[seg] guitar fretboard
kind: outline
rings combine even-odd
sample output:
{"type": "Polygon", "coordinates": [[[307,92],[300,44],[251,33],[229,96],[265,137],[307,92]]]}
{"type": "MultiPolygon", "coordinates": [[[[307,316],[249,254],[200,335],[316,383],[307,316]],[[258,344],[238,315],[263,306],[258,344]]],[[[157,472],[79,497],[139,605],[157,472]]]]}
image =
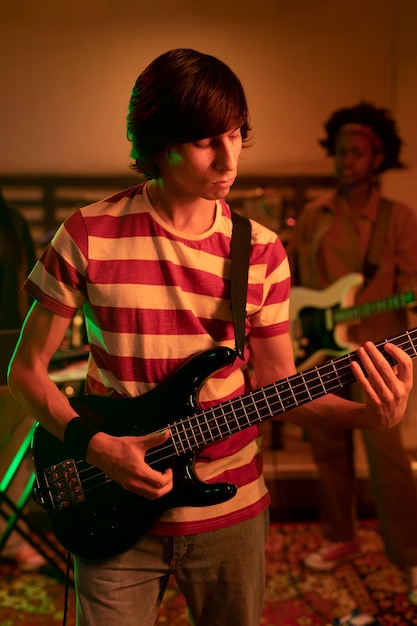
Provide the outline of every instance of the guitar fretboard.
{"type": "MultiPolygon", "coordinates": [[[[150,451],[147,456],[147,461],[152,464],[152,457],[156,456],[158,461],[174,454],[178,455],[195,451],[207,445],[221,440],[237,432],[306,403],[354,382],[355,378],[350,365],[352,361],[360,362],[356,351],[330,361],[319,367],[295,374],[288,378],[261,388],[206,410],[201,410],[190,416],[170,425],[171,439],[158,449],[150,451]]],[[[412,358],[417,357],[417,328],[388,341],[402,348],[412,358]]],[[[393,367],[396,361],[382,349],[387,339],[375,345],[393,367]]]]}
{"type": "Polygon", "coordinates": [[[405,308],[412,306],[416,304],[416,297],[414,291],[397,294],[386,298],[371,302],[359,304],[351,307],[334,311],[333,316],[334,324],[354,322],[371,316],[405,308]]]}

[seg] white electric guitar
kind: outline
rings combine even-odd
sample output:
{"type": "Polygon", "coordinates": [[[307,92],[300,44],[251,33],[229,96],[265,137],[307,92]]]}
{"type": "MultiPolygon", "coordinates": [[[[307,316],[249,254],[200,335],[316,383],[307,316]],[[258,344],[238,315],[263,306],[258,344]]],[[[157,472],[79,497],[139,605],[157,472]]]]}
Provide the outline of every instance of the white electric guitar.
{"type": "Polygon", "coordinates": [[[337,357],[356,349],[357,346],[349,342],[347,335],[349,325],[365,318],[395,310],[417,306],[417,297],[414,291],[405,292],[367,303],[355,304],[355,296],[364,283],[364,276],[359,273],[353,273],[343,277],[324,290],[316,290],[300,287],[291,287],[290,300],[290,332],[293,344],[296,363],[299,370],[304,370],[319,364],[329,357],[337,357]]]}

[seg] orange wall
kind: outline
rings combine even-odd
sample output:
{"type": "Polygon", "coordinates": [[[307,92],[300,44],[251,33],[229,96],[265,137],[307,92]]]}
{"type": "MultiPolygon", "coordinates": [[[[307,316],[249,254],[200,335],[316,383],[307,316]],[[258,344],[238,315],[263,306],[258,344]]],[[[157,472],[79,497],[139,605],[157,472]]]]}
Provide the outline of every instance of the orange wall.
{"type": "Polygon", "coordinates": [[[0,25],[0,134],[1,138],[0,173],[128,173],[129,147],[125,134],[125,115],[131,88],[137,75],[153,57],[172,47],[193,47],[218,56],[230,64],[242,79],[248,95],[255,138],[255,145],[243,155],[241,173],[264,173],[268,174],[326,172],[331,167],[317,143],[323,121],[333,109],[365,98],[392,109],[406,141],[404,157],[409,166],[417,166],[417,39],[415,35],[417,4],[415,0],[289,0],[148,0],[70,0],[63,2],[52,0],[13,0],[2,5],[0,25]]]}

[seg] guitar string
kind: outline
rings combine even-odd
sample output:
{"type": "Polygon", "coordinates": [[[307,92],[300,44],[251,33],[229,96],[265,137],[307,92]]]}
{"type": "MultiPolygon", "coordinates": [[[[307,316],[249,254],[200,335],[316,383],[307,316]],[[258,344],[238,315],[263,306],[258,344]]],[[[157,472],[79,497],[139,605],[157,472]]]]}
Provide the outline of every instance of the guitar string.
{"type": "MultiPolygon", "coordinates": [[[[208,414],[221,410],[222,414],[221,418],[231,435],[243,429],[236,417],[236,411],[233,405],[239,403],[244,410],[243,400],[250,400],[253,406],[258,402],[260,397],[266,399],[266,392],[273,392],[275,396],[280,388],[290,395],[292,402],[291,407],[285,407],[283,402],[278,393],[277,398],[269,403],[269,417],[285,412],[346,385],[355,379],[350,367],[351,360],[359,360],[355,353],[351,353],[335,360],[331,360],[323,366],[295,374],[288,378],[259,389],[251,393],[240,396],[206,410],[198,411],[194,414],[167,426],[178,433],[181,427],[190,447],[188,451],[196,451],[202,447],[217,440],[216,438],[200,443],[196,441],[195,426],[186,426],[193,420],[198,424],[198,419],[208,414]],[[331,371],[333,376],[336,371],[336,378],[324,382],[320,374],[321,370],[331,371]],[[291,387],[290,380],[300,378],[304,381],[291,387]],[[307,388],[306,378],[314,376],[313,384],[307,388]],[[296,396],[300,394],[300,389],[305,395],[297,401],[296,396]],[[195,442],[195,449],[190,442],[190,433],[195,442]],[[339,373],[337,373],[334,363],[343,363],[338,367],[339,373]],[[231,421],[227,422],[228,417],[231,421]]],[[[146,454],[146,460],[151,465],[156,462],[161,463],[187,451],[182,449],[178,454],[173,436],[155,450],[149,450],[146,454]],[[161,457],[161,453],[167,448],[166,456],[161,457]]],[[[96,466],[89,466],[79,471],[79,475],[86,482],[104,476],[105,480],[99,485],[95,485],[84,490],[86,492],[99,487],[103,484],[115,482],[96,466]]],[[[411,358],[417,356],[417,351],[412,341],[408,340],[396,343],[397,347],[402,347],[411,358]]],[[[214,415],[204,421],[209,431],[215,424],[215,429],[220,432],[219,439],[225,438],[221,434],[221,428],[218,423],[220,416],[214,415]]],[[[250,425],[264,421],[268,417],[260,415],[255,406],[255,410],[248,411],[246,406],[246,417],[252,414],[258,413],[258,419],[251,420],[250,425]]],[[[81,463],[85,461],[76,461],[77,466],[81,463]]],[[[377,346],[381,346],[387,341],[383,341],[377,346]]],[[[413,334],[417,337],[417,328],[413,334]]],[[[200,427],[200,435],[204,434],[200,427]]],[[[411,332],[401,337],[407,337],[411,332]]]]}
{"type": "MultiPolygon", "coordinates": [[[[341,373],[337,378],[340,382],[331,383],[325,393],[328,393],[347,383],[345,383],[344,378],[352,379],[352,374],[350,368],[351,355],[347,355],[340,360],[345,360],[349,362],[349,367],[343,366],[339,368],[341,373]]],[[[193,420],[198,421],[198,418],[207,413],[212,413],[219,409],[219,406],[205,411],[198,412],[179,421],[174,423],[170,427],[171,429],[181,425],[186,424],[193,420]]],[[[322,393],[324,387],[321,379],[319,384],[315,386],[309,386],[312,392],[310,395],[316,397],[315,389],[320,389],[320,395],[324,395],[322,393]]],[[[293,375],[297,377],[307,378],[317,372],[317,367],[312,370],[304,373],[293,375]]],[[[294,385],[293,390],[294,400],[297,407],[309,399],[307,398],[298,403],[295,397],[299,391],[294,385]]],[[[280,400],[279,400],[269,406],[272,406],[278,405],[278,413],[290,409],[285,409],[280,400]],[[279,410],[281,405],[282,410],[279,410]]],[[[240,401],[241,397],[232,399],[220,406],[224,409],[228,405],[232,405],[236,403],[236,401],[240,401]]],[[[226,423],[231,434],[242,429],[240,426],[235,427],[230,423],[226,423]]],[[[207,426],[212,422],[216,423],[217,430],[221,430],[217,423],[220,416],[215,416],[207,421],[207,426]]],[[[148,452],[148,456],[160,456],[160,450],[164,448],[164,446],[160,446],[157,450],[148,452]]],[[[223,412],[223,419],[231,416],[235,417],[235,408],[231,411],[223,412]]],[[[286,387],[290,378],[271,386],[274,387],[281,386],[286,387]]],[[[259,389],[249,395],[255,397],[263,394],[264,389],[259,389]]],[[[162,458],[156,460],[163,461],[168,459],[172,456],[178,455],[175,453],[162,458]]],[[[196,439],[195,434],[194,427],[189,427],[188,430],[193,433],[193,439],[196,439]]],[[[168,440],[165,447],[172,448],[172,441],[168,440]]],[[[305,390],[306,386],[304,381],[298,388],[305,390]]],[[[262,421],[266,417],[260,417],[259,420],[254,420],[253,424],[257,421],[262,421]]],[[[277,413],[277,410],[270,411],[271,415],[277,413]]],[[[396,344],[400,347],[407,344],[396,344]]],[[[328,362],[327,366],[332,365],[332,362],[328,362]]],[[[187,432],[187,427],[182,431],[187,432]]],[[[200,443],[197,447],[201,447],[200,443]]],[[[288,391],[288,386],[285,390],[288,391]]],[[[189,437],[186,438],[189,442],[189,437]]],[[[204,441],[205,445],[208,442],[204,441]]],[[[89,466],[93,468],[95,466],[89,466]]]]}
{"type": "MultiPolygon", "coordinates": [[[[194,420],[198,427],[198,417],[221,410],[223,415],[211,417],[212,422],[232,416],[235,420],[225,423],[231,434],[242,429],[236,418],[236,410],[233,405],[240,403],[242,409],[246,409],[242,400],[260,397],[266,397],[265,391],[278,390],[282,387],[281,391],[291,392],[289,396],[297,407],[311,399],[332,391],[355,379],[350,367],[353,355],[347,355],[339,360],[346,361],[345,365],[339,368],[341,373],[333,380],[327,381],[320,377],[319,370],[324,369],[333,374],[335,370],[334,361],[330,361],[325,366],[296,374],[291,377],[255,391],[248,395],[234,398],[221,405],[215,406],[210,409],[201,412],[174,423],[171,428],[188,424],[194,420]],[[291,387],[290,382],[292,378],[302,378],[302,383],[291,387]],[[303,398],[296,399],[300,394],[300,390],[303,392],[307,391],[303,398]],[[233,409],[228,412],[225,408],[229,406],[233,409]],[[232,425],[237,422],[237,427],[232,425]]],[[[278,399],[268,405],[275,408],[269,412],[269,416],[289,410],[295,406],[285,407],[278,393],[278,399]]],[[[184,433],[190,432],[198,448],[200,444],[197,440],[198,434],[203,435],[202,431],[195,433],[195,426],[191,425],[183,429],[184,433]]],[[[262,422],[267,416],[261,416],[251,423],[262,422]]],[[[409,341],[397,346],[408,345],[409,341]]],[[[158,455],[159,448],[153,453],[158,455]]],[[[190,437],[186,437],[190,444],[190,437]]],[[[257,404],[255,399],[252,404],[257,404]]],[[[193,447],[191,444],[191,452],[193,447]]]]}

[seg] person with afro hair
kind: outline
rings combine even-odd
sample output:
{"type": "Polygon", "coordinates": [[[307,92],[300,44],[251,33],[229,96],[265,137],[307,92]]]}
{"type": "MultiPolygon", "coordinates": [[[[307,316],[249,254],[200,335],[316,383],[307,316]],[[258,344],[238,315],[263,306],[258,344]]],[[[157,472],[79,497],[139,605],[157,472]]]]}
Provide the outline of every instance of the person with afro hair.
{"type": "MultiPolygon", "coordinates": [[[[334,163],[335,188],[305,205],[298,217],[289,251],[294,284],[314,290],[325,290],[345,276],[346,281],[338,284],[351,285],[349,292],[357,304],[389,300],[393,295],[417,289],[417,212],[412,208],[383,196],[380,186],[380,174],[389,169],[405,167],[400,159],[402,143],[395,121],[388,110],[363,101],[354,106],[341,108],[332,113],[324,124],[325,136],[319,142],[334,163]]],[[[410,575],[410,602],[417,605],[417,494],[408,457],[402,443],[401,428],[397,427],[388,431],[361,431],[368,462],[375,503],[387,554],[394,564],[408,569],[410,575]]],[[[309,568],[322,571],[332,570],[345,561],[357,556],[361,549],[356,536],[356,521],[353,430],[312,428],[308,434],[319,475],[320,512],[324,544],[318,551],[308,555],[304,563],[309,568]]],[[[346,352],[367,340],[378,341],[404,332],[410,325],[407,311],[401,306],[387,306],[379,311],[343,328],[346,340],[346,352]]],[[[353,386],[348,390],[350,398],[357,398],[358,390],[353,386]]],[[[340,293],[340,305],[347,294],[340,293]]]]}
{"type": "Polygon", "coordinates": [[[372,131],[383,145],[382,158],[381,162],[377,165],[377,173],[379,174],[389,169],[396,169],[403,168],[404,164],[400,160],[400,154],[403,142],[398,133],[395,121],[385,108],[379,108],[368,102],[363,101],[355,106],[342,108],[334,112],[324,125],[326,136],[318,142],[326,151],[328,155],[334,157],[336,153],[336,147],[340,131],[348,124],[357,124],[372,131]]]}

